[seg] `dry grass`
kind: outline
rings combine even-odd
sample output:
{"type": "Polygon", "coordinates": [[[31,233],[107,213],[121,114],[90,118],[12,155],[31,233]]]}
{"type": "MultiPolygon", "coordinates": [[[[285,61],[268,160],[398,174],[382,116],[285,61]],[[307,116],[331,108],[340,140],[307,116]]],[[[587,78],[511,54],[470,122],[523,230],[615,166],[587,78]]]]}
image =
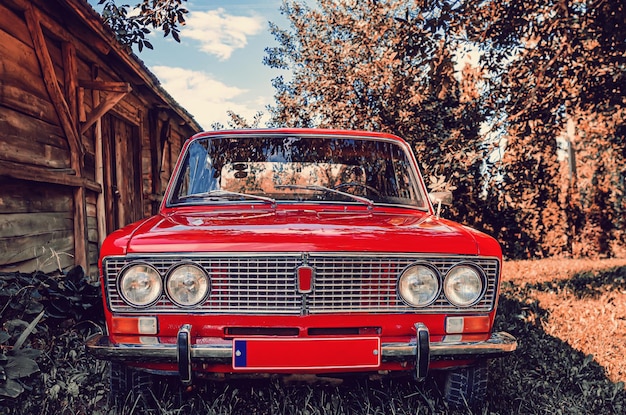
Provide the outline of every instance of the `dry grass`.
{"type": "Polygon", "coordinates": [[[519,347],[515,355],[495,362],[492,366],[492,395],[489,406],[490,413],[538,414],[542,413],[573,414],[623,414],[626,410],[626,393],[624,389],[626,354],[623,325],[626,314],[626,302],[621,301],[626,291],[626,259],[580,260],[549,259],[538,261],[518,261],[505,263],[497,326],[514,334],[519,339],[519,347]]]}
{"type": "MultiPolygon", "coordinates": [[[[626,260],[572,260],[550,259],[539,261],[505,262],[497,328],[514,334],[519,339],[519,348],[514,355],[492,361],[488,403],[478,414],[622,414],[626,412],[626,341],[626,260]]],[[[340,385],[299,383],[286,385],[278,381],[202,383],[187,391],[178,389],[176,383],[162,383],[163,391],[156,391],[160,406],[155,415],[212,414],[399,414],[448,414],[437,382],[432,379],[418,386],[407,378],[374,380],[354,378],[340,385]]],[[[31,388],[18,402],[0,402],[0,414],[112,414],[104,398],[107,386],[106,365],[85,354],[81,343],[88,332],[81,325],[64,327],[38,327],[37,340],[32,344],[45,350],[39,361],[42,372],[29,384],[31,388]]],[[[136,414],[132,401],[128,403],[123,413],[136,414]]]]}
{"type": "Polygon", "coordinates": [[[547,313],[541,321],[541,327],[547,335],[556,337],[567,343],[573,349],[594,357],[595,361],[605,369],[608,377],[615,382],[626,382],[626,292],[626,259],[588,260],[573,260],[550,259],[539,261],[518,261],[505,263],[503,269],[504,279],[509,284],[522,288],[527,301],[531,299],[536,299],[540,308],[547,313]]]}
{"type": "Polygon", "coordinates": [[[549,283],[556,283],[560,281],[569,280],[585,274],[594,273],[610,270],[614,268],[626,266],[626,258],[594,259],[580,259],[546,258],[548,259],[537,260],[505,261],[503,265],[503,281],[509,282],[517,285],[549,283]]]}

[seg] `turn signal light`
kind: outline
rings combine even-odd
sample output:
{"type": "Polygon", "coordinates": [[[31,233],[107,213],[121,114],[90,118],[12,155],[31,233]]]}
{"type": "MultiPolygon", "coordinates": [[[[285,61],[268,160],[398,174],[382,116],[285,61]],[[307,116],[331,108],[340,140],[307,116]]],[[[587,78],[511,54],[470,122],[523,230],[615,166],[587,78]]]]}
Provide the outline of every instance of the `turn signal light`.
{"type": "Polygon", "coordinates": [[[158,330],[157,320],[156,317],[149,317],[127,318],[113,317],[111,329],[112,333],[128,335],[137,334],[141,334],[152,335],[157,334],[158,330]]]}
{"type": "Polygon", "coordinates": [[[490,331],[490,320],[489,316],[455,316],[453,317],[447,317],[445,326],[447,334],[478,333],[484,333],[490,331]]]}

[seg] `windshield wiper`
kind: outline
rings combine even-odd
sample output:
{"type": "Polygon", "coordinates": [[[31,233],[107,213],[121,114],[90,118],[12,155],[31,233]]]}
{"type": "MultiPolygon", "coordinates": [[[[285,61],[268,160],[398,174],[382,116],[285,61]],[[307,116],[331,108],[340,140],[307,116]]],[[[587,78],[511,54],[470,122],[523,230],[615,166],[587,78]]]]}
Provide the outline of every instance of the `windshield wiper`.
{"type": "Polygon", "coordinates": [[[276,206],[276,200],[272,198],[264,196],[244,193],[235,192],[224,190],[216,189],[210,191],[186,195],[178,198],[179,200],[196,199],[221,199],[232,200],[233,197],[253,199],[264,201],[276,206]]]}
{"type": "Polygon", "coordinates": [[[344,196],[352,199],[362,203],[368,206],[368,209],[372,209],[374,205],[373,201],[367,198],[338,190],[331,188],[319,185],[275,185],[275,189],[276,188],[297,189],[328,192],[344,196]]]}

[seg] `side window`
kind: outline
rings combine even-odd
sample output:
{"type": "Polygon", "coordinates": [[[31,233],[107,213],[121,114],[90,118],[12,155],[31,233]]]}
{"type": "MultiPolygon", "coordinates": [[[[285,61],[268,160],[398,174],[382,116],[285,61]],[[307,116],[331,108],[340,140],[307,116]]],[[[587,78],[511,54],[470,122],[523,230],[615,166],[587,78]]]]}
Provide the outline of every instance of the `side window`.
{"type": "Polygon", "coordinates": [[[207,141],[202,142],[194,142],[189,146],[183,168],[182,174],[179,178],[175,194],[177,198],[183,196],[201,193],[219,188],[219,184],[216,178],[215,170],[212,160],[206,147],[207,141]]]}

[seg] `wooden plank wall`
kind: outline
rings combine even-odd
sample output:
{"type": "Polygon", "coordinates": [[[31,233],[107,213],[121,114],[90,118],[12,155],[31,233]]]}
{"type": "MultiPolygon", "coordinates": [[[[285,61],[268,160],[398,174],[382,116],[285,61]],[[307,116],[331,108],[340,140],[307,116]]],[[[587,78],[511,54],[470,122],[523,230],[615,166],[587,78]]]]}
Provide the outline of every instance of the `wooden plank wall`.
{"type": "Polygon", "coordinates": [[[187,128],[183,128],[175,123],[161,109],[150,113],[148,117],[148,129],[142,143],[143,152],[142,156],[143,184],[143,191],[146,196],[144,203],[144,217],[156,214],[161,202],[177,160],[185,141],[194,133],[187,128]]]}
{"type": "Polygon", "coordinates": [[[73,265],[73,220],[70,209],[72,205],[72,189],[65,186],[30,182],[0,177],[0,240],[0,263],[4,264],[2,271],[33,270],[48,272],[73,265]]]}
{"type": "MultiPolygon", "coordinates": [[[[62,171],[70,168],[70,150],[43,82],[37,59],[24,18],[0,3],[0,158],[3,170],[17,170],[28,167],[37,167],[62,171]]],[[[21,180],[0,175],[0,263],[3,270],[32,270],[39,269],[48,272],[59,267],[66,267],[73,264],[73,188],[61,185],[21,180]]]]}
{"type": "Polygon", "coordinates": [[[102,237],[99,227],[107,233],[155,212],[183,142],[198,129],[176,118],[176,114],[155,93],[145,86],[137,73],[108,56],[108,46],[80,25],[81,21],[71,21],[58,5],[67,0],[3,0],[0,4],[0,271],[49,272],[79,264],[87,268],[91,275],[96,275],[99,244],[102,237]],[[104,176],[101,180],[95,172],[102,156],[104,176]],[[104,197],[104,209],[98,207],[98,195],[104,197]],[[96,131],[102,134],[102,146],[98,147],[96,131]],[[82,235],[83,244],[77,242],[76,235],[82,235]],[[78,137],[78,143],[67,137],[78,137]],[[45,73],[47,63],[51,73],[45,73]]]}

